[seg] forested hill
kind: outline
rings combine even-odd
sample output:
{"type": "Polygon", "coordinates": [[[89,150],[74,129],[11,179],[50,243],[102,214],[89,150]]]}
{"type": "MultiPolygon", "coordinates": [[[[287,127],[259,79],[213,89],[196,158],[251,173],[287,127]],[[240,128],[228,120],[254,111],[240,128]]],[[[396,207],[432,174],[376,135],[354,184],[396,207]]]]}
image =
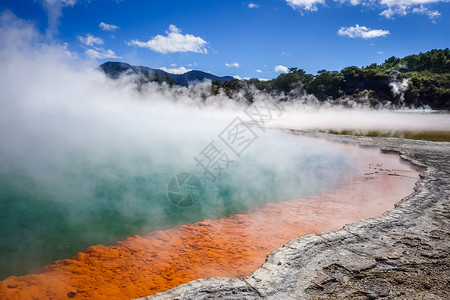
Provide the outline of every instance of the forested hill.
{"type": "MultiPolygon", "coordinates": [[[[448,48],[444,50],[432,50],[425,53],[421,53],[417,55],[410,55],[403,58],[391,57],[384,62],[380,67],[387,69],[398,70],[401,72],[422,72],[426,71],[439,74],[450,73],[450,51],[448,48]]],[[[376,63],[374,66],[377,67],[376,63]]]]}
{"type": "Polygon", "coordinates": [[[305,73],[302,69],[290,68],[288,73],[282,74],[270,81],[262,82],[256,79],[247,80],[245,84],[241,81],[234,80],[223,82],[213,82],[213,90],[217,92],[223,90],[229,95],[242,88],[247,84],[253,84],[259,89],[270,93],[283,92],[287,95],[294,92],[303,91],[309,94],[313,94],[321,101],[337,102],[350,98],[356,102],[365,101],[374,106],[387,101],[397,106],[417,107],[428,106],[434,109],[450,110],[450,49],[441,50],[433,50],[415,55],[410,55],[403,58],[390,57],[382,64],[373,64],[361,68],[354,66],[347,67],[339,71],[320,70],[314,75],[305,73]]]}
{"type": "Polygon", "coordinates": [[[254,97],[254,87],[263,92],[278,95],[278,99],[295,101],[299,99],[299,95],[312,94],[321,102],[346,105],[350,103],[376,107],[384,106],[399,107],[428,107],[439,110],[450,110],[450,49],[442,50],[433,50],[423,53],[410,55],[403,58],[391,57],[381,64],[373,64],[363,67],[350,66],[338,71],[319,70],[316,75],[309,74],[299,68],[290,68],[288,73],[284,73],[269,81],[261,81],[257,79],[239,80],[229,76],[221,77],[199,71],[192,71],[178,75],[167,73],[161,70],[115,62],[109,62],[102,64],[99,68],[112,78],[116,78],[123,74],[138,74],[139,87],[148,82],[155,82],[186,86],[192,83],[206,80],[212,80],[211,93],[216,94],[223,92],[231,98],[244,97],[246,102],[252,102],[254,97]]]}
{"type": "Polygon", "coordinates": [[[143,66],[134,66],[121,62],[107,62],[99,66],[100,71],[101,70],[111,78],[116,79],[123,74],[131,74],[140,75],[141,84],[147,82],[157,82],[161,83],[164,82],[170,85],[176,85],[187,86],[191,83],[204,81],[205,79],[209,80],[222,82],[228,80],[233,79],[233,77],[229,76],[220,77],[212,74],[200,71],[194,70],[181,74],[174,74],[166,72],[160,69],[154,69],[143,66]]]}

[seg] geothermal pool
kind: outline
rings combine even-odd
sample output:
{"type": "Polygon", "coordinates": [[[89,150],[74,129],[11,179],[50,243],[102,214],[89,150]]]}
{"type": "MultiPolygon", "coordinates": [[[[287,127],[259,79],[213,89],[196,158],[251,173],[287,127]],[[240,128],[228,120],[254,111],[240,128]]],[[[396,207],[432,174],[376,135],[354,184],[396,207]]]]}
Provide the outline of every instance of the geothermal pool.
{"type": "Polygon", "coordinates": [[[241,158],[234,158],[227,171],[223,171],[214,181],[194,162],[195,153],[184,158],[178,156],[161,157],[162,148],[121,152],[105,151],[98,157],[91,151],[71,151],[61,160],[48,159],[45,165],[29,166],[40,162],[30,162],[25,166],[11,159],[0,166],[0,223],[0,274],[3,279],[10,275],[21,275],[37,271],[54,260],[68,258],[92,245],[110,245],[131,235],[142,234],[208,219],[216,219],[250,210],[263,203],[283,201],[316,194],[320,191],[334,188],[339,185],[344,173],[352,169],[354,158],[342,152],[281,133],[273,132],[266,134],[261,142],[253,144],[241,158]],[[189,172],[197,176],[201,182],[202,196],[196,204],[188,207],[178,207],[168,199],[168,184],[171,178],[181,172],[189,172]]]}
{"type": "Polygon", "coordinates": [[[413,187],[418,178],[418,172],[413,166],[400,160],[397,155],[380,153],[378,149],[342,144],[275,131],[266,131],[260,141],[247,149],[246,153],[232,163],[227,171],[213,181],[193,164],[178,159],[172,161],[157,159],[155,152],[113,153],[103,159],[93,159],[85,153],[75,153],[68,162],[53,164],[46,177],[36,177],[27,169],[4,172],[0,175],[3,205],[1,253],[2,275],[5,280],[0,283],[0,298],[11,299],[83,298],[108,299],[130,299],[154,294],[194,279],[219,276],[239,277],[248,275],[263,263],[267,254],[298,236],[337,229],[354,220],[378,216],[413,191],[413,187]],[[200,179],[203,194],[194,205],[187,207],[176,206],[167,198],[167,184],[178,171],[190,171],[200,179]],[[36,274],[14,277],[28,273],[36,274]]]}
{"type": "MultiPolygon", "coordinates": [[[[197,278],[216,276],[243,276],[249,274],[264,262],[266,254],[301,235],[336,229],[351,221],[380,215],[413,190],[414,183],[418,178],[417,172],[394,155],[380,154],[377,149],[362,149],[354,145],[341,145],[254,127],[256,140],[235,155],[222,142],[223,132],[237,116],[249,122],[248,106],[223,95],[210,94],[211,83],[206,82],[187,88],[149,84],[138,88],[133,80],[125,78],[113,81],[87,63],[72,56],[65,46],[39,44],[44,41],[28,23],[21,23],[6,32],[7,47],[1,48],[0,89],[2,93],[0,116],[0,299],[62,299],[73,298],[104,299],[127,299],[150,295],[197,278]],[[202,195],[192,206],[179,207],[168,199],[167,188],[172,178],[181,173],[193,173],[200,181],[202,195]],[[213,182],[195,160],[212,143],[229,154],[230,164],[213,182]]],[[[272,123],[285,128],[308,129],[351,129],[355,127],[369,130],[373,128],[417,130],[421,128],[449,130],[450,115],[399,114],[391,111],[347,110],[309,106],[301,98],[292,103],[282,103],[285,121],[272,123]]],[[[273,100],[270,95],[256,93],[254,106],[273,100]]]]}

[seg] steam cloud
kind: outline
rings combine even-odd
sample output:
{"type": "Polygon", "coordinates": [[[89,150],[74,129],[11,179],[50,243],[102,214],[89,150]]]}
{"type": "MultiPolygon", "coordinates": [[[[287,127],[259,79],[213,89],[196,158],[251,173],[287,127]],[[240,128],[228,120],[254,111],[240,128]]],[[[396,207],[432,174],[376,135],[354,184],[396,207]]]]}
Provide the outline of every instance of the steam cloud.
{"type": "Polygon", "coordinates": [[[408,88],[408,79],[402,79],[402,81],[392,81],[390,84],[394,96],[400,96],[400,103],[403,103],[404,101],[404,95],[408,88]]]}
{"type": "Polygon", "coordinates": [[[312,145],[275,131],[256,129],[260,137],[215,185],[204,180],[206,195],[200,207],[176,211],[165,196],[167,181],[178,172],[203,172],[195,166],[194,158],[237,116],[245,117],[246,93],[250,92],[256,102],[284,100],[282,117],[266,125],[275,127],[304,129],[319,128],[360,128],[399,127],[413,129],[450,128],[448,115],[415,114],[359,109],[355,110],[319,105],[313,96],[301,94],[281,95],[267,95],[251,87],[230,97],[222,93],[211,95],[211,81],[188,87],[172,87],[150,83],[138,88],[135,78],[125,76],[115,81],[108,78],[93,65],[72,55],[64,45],[46,44],[32,25],[8,12],[3,12],[0,17],[0,62],[2,69],[0,76],[1,103],[0,118],[0,184],[1,194],[0,227],[5,231],[0,264],[5,273],[28,272],[56,259],[48,253],[61,249],[56,258],[62,258],[95,243],[111,243],[128,235],[195,221],[199,218],[214,218],[251,208],[261,202],[287,199],[317,192],[325,186],[332,187],[340,175],[351,163],[341,152],[312,145]],[[276,187],[261,200],[255,200],[268,186],[276,187]],[[69,238],[67,232],[78,238],[75,242],[69,238]],[[321,158],[312,164],[311,155],[321,158]],[[19,261],[13,266],[9,261],[19,261]]]}
{"type": "Polygon", "coordinates": [[[211,82],[205,82],[189,88],[150,84],[138,87],[135,78],[125,77],[115,81],[108,78],[93,65],[74,57],[65,46],[45,44],[33,25],[19,19],[9,12],[3,12],[0,18],[1,26],[0,64],[3,68],[0,77],[1,100],[0,121],[0,222],[1,233],[0,248],[0,277],[33,272],[56,259],[68,257],[94,244],[109,244],[131,235],[222,216],[247,210],[260,203],[287,199],[317,192],[324,185],[332,186],[338,175],[326,175],[334,165],[342,166],[342,156],[329,150],[316,150],[292,137],[288,138],[278,132],[258,131],[261,136],[239,161],[235,161],[214,185],[195,164],[194,158],[212,141],[220,142],[217,137],[236,116],[243,116],[244,103],[221,94],[214,96],[210,94],[211,82]],[[166,198],[167,183],[172,176],[183,172],[192,172],[201,177],[205,192],[198,205],[184,209],[177,208],[166,198]],[[309,153],[326,158],[316,163],[323,167],[306,171],[299,166],[306,163],[309,153]],[[306,183],[314,176],[321,179],[315,185],[306,183]]]}

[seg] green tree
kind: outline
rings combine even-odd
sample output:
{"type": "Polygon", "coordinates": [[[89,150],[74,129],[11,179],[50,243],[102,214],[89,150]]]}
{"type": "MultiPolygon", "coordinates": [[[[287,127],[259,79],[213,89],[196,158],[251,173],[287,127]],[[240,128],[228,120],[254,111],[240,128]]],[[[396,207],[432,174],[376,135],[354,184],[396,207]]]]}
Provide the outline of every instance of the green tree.
{"type": "Polygon", "coordinates": [[[307,87],[314,78],[311,74],[307,74],[304,70],[296,68],[290,68],[288,73],[281,74],[276,78],[271,81],[272,89],[279,91],[284,91],[282,92],[288,93],[292,90],[296,88],[301,88],[306,89],[307,87]]]}
{"type": "Polygon", "coordinates": [[[318,74],[310,84],[308,92],[314,94],[318,99],[322,101],[330,98],[335,99],[343,95],[341,88],[343,78],[342,74],[335,71],[332,72],[324,70],[319,70],[318,74]]]}

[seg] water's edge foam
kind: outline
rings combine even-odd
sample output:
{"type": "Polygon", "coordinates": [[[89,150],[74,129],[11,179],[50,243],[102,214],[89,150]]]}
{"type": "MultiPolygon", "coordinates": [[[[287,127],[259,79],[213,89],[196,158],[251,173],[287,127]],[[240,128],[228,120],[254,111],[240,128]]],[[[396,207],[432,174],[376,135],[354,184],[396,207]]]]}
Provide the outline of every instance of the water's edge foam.
{"type": "Polygon", "coordinates": [[[248,299],[269,298],[276,299],[329,297],[330,298],[350,298],[354,297],[373,298],[386,296],[406,299],[427,297],[448,298],[450,294],[448,283],[450,276],[450,164],[448,152],[449,143],[438,143],[391,138],[376,138],[345,136],[338,136],[316,133],[306,133],[310,136],[323,137],[340,142],[355,142],[363,146],[377,146],[383,151],[392,151],[400,153],[400,157],[418,166],[426,168],[420,173],[421,179],[416,183],[415,192],[398,202],[393,209],[376,218],[353,222],[336,231],[297,238],[269,254],[264,264],[249,276],[241,279],[219,278],[199,279],[143,299],[210,299],[215,298],[238,299],[248,299]]]}

